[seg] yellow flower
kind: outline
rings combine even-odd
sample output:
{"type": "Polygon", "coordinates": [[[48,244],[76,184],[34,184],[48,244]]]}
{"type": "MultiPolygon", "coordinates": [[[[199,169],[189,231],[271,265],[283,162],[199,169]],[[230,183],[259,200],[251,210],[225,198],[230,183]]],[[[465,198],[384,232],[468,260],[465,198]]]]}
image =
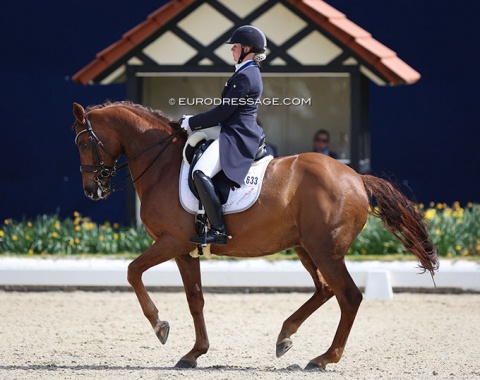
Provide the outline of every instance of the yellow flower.
{"type": "Polygon", "coordinates": [[[462,248],[462,246],[458,245],[456,245],[455,248],[456,251],[460,251],[462,248]]]}
{"type": "Polygon", "coordinates": [[[75,211],[74,211],[73,215],[76,219],[77,218],[81,217],[81,214],[79,212],[75,211]]]}
{"type": "Polygon", "coordinates": [[[442,235],[442,231],[440,229],[436,229],[435,231],[435,235],[439,236],[442,235]]]}
{"type": "Polygon", "coordinates": [[[71,239],[68,243],[68,244],[70,247],[74,245],[74,243],[71,239]]]}
{"type": "Polygon", "coordinates": [[[113,226],[114,229],[118,229],[119,228],[119,224],[118,223],[114,223],[113,226]]]}
{"type": "Polygon", "coordinates": [[[60,228],[60,224],[58,221],[54,224],[54,228],[57,230],[61,229],[60,228]]]}
{"type": "Polygon", "coordinates": [[[448,258],[452,258],[453,256],[453,254],[449,251],[446,256],[448,258]]]}
{"type": "Polygon", "coordinates": [[[25,235],[25,240],[30,240],[30,236],[29,235],[25,235]]]}
{"type": "Polygon", "coordinates": [[[50,235],[54,238],[58,238],[58,236],[57,232],[54,232],[50,235]]]}
{"type": "Polygon", "coordinates": [[[467,205],[468,208],[472,208],[473,207],[473,203],[472,202],[468,202],[467,205]]]}
{"type": "Polygon", "coordinates": [[[469,255],[469,251],[466,249],[465,249],[461,252],[461,256],[465,256],[464,257],[469,255]]]}
{"type": "Polygon", "coordinates": [[[102,235],[100,235],[99,238],[100,241],[104,241],[104,236],[102,235]]]}
{"type": "Polygon", "coordinates": [[[31,249],[28,250],[28,255],[32,256],[34,253],[35,252],[31,249]]]}
{"type": "Polygon", "coordinates": [[[454,218],[462,218],[464,214],[464,209],[462,208],[457,208],[459,209],[455,209],[455,210],[452,214],[454,218]]]}
{"type": "Polygon", "coordinates": [[[81,231],[81,227],[77,225],[74,227],[75,231],[79,232],[77,231],[81,231]]]}
{"type": "Polygon", "coordinates": [[[0,237],[3,237],[4,235],[4,231],[2,230],[0,230],[0,237]]]}
{"type": "Polygon", "coordinates": [[[75,244],[78,244],[76,245],[80,244],[80,240],[77,238],[74,239],[75,244]]]}
{"type": "Polygon", "coordinates": [[[9,225],[12,221],[11,219],[5,219],[4,222],[5,225],[9,225]]]}
{"type": "Polygon", "coordinates": [[[29,223],[28,221],[27,226],[31,228],[32,227],[32,223],[30,221],[29,223]]]}
{"type": "Polygon", "coordinates": [[[13,235],[12,238],[13,241],[17,241],[18,239],[19,238],[15,235],[13,235]]]}
{"type": "Polygon", "coordinates": [[[113,237],[115,240],[118,240],[119,236],[116,232],[115,234],[114,232],[113,237]]]}
{"type": "Polygon", "coordinates": [[[92,229],[95,227],[95,223],[89,222],[87,224],[86,222],[84,226],[87,231],[91,230],[92,229]]]}
{"type": "Polygon", "coordinates": [[[431,220],[435,218],[436,214],[436,210],[432,208],[430,209],[428,209],[425,213],[425,218],[429,220],[431,220]]]}
{"type": "Polygon", "coordinates": [[[82,219],[80,217],[76,217],[74,220],[74,224],[75,226],[79,225],[82,219]]]}
{"type": "Polygon", "coordinates": [[[105,226],[104,224],[101,228],[102,231],[105,231],[107,228],[106,224],[105,226]]]}

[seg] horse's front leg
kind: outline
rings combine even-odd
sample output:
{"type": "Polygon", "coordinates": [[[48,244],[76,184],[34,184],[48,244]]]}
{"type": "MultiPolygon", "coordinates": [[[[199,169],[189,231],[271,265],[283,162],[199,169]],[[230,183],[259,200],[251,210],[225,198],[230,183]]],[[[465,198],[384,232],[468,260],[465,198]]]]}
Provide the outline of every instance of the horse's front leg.
{"type": "Polygon", "coordinates": [[[154,266],[171,259],[178,255],[180,248],[178,242],[167,235],[164,235],[132,262],[130,264],[128,268],[128,281],[134,290],[144,314],[149,321],[157,336],[161,343],[165,344],[168,338],[169,330],[169,326],[168,322],[160,320],[158,314],[158,310],[149,295],[142,281],[142,275],[145,271],[154,266]]]}
{"type": "Polygon", "coordinates": [[[196,338],[194,346],[191,351],[186,354],[176,365],[177,368],[194,368],[197,364],[197,358],[207,352],[209,347],[208,337],[203,312],[204,302],[201,279],[200,264],[200,259],[191,257],[190,255],[185,255],[175,258],[180,271],[184,285],[185,291],[191,314],[193,318],[194,322],[196,338]]]}

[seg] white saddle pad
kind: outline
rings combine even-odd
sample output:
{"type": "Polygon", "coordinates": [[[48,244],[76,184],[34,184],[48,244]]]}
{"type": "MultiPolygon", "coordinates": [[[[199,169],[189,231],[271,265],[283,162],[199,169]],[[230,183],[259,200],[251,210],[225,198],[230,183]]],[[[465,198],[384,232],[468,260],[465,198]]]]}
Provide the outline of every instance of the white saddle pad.
{"type": "MultiPolygon", "coordinates": [[[[227,202],[223,206],[223,210],[224,214],[238,213],[246,210],[254,204],[258,198],[260,193],[266,168],[274,156],[266,156],[266,157],[254,163],[250,169],[241,187],[230,191],[227,202]]],[[[196,214],[198,210],[198,200],[190,190],[188,183],[188,175],[190,166],[183,160],[181,168],[179,189],[180,197],[180,201],[184,209],[191,214],[196,214]]]]}

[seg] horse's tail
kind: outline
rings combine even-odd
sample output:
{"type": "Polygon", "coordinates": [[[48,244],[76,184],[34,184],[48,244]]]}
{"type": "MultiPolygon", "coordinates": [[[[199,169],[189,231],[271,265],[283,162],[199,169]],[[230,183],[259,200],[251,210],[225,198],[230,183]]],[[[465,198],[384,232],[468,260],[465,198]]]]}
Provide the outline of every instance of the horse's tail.
{"type": "Polygon", "coordinates": [[[409,251],[417,257],[420,261],[419,265],[423,272],[428,270],[433,277],[435,271],[438,270],[439,265],[436,248],[430,240],[425,226],[426,222],[422,213],[416,208],[414,203],[408,199],[390,183],[388,181],[369,175],[363,175],[362,179],[368,195],[373,215],[381,219],[386,229],[390,231],[405,247],[409,251]],[[375,202],[378,207],[373,207],[375,202]]]}

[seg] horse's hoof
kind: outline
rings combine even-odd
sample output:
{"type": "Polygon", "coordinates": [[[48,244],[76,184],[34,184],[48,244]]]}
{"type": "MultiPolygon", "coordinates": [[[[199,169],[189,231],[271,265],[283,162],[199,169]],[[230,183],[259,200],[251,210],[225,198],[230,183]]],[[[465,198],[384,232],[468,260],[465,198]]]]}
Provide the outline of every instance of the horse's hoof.
{"type": "Polygon", "coordinates": [[[170,327],[168,322],[166,321],[161,321],[157,323],[157,325],[154,330],[158,338],[163,345],[166,343],[169,335],[170,327]]]}
{"type": "Polygon", "coordinates": [[[175,368],[180,369],[188,369],[195,368],[197,363],[191,362],[185,359],[181,359],[175,366],[175,368]]]}
{"type": "Polygon", "coordinates": [[[279,358],[292,348],[293,344],[292,340],[290,338],[286,338],[281,341],[282,342],[277,343],[276,350],[276,354],[277,358],[279,358]]]}
{"type": "Polygon", "coordinates": [[[306,371],[315,371],[324,372],[326,371],[325,367],[322,366],[318,364],[311,362],[310,363],[309,362],[305,368],[306,371]]]}

